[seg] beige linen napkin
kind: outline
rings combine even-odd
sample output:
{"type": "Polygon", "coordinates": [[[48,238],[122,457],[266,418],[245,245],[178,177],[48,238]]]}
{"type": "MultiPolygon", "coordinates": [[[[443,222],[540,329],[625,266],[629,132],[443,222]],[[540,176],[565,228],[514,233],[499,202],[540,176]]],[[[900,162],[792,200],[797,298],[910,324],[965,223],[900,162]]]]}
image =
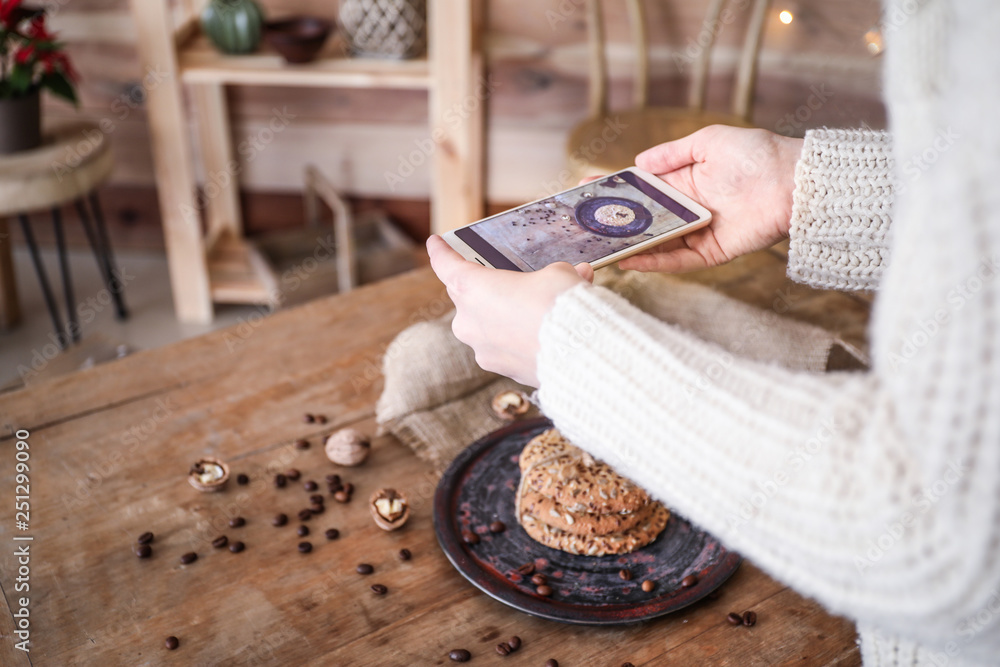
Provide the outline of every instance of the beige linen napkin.
{"type": "MultiPolygon", "coordinates": [[[[532,391],[504,377],[484,371],[476,363],[472,349],[457,340],[450,330],[454,311],[438,319],[418,323],[401,332],[388,348],[383,359],[384,388],[375,408],[380,433],[391,433],[441,472],[467,445],[507,423],[494,414],[490,405],[495,394],[513,388],[532,391]]],[[[707,287],[662,274],[647,274],[607,269],[599,272],[595,283],[621,294],[637,307],[655,317],[688,330],[701,339],[718,344],[737,355],[794,369],[823,372],[832,351],[866,362],[863,354],[821,328],[784,318],[771,311],[764,311],[726,296],[707,287]]]]}

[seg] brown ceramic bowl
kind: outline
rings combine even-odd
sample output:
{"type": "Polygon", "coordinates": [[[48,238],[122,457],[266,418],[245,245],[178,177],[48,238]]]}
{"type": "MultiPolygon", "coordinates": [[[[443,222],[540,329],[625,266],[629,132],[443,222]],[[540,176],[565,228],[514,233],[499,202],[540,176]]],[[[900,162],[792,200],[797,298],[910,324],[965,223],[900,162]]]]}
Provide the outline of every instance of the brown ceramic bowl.
{"type": "Polygon", "coordinates": [[[280,20],[270,21],[265,24],[264,37],[268,44],[284,57],[288,63],[298,64],[310,62],[316,57],[333,29],[333,22],[324,19],[308,16],[299,16],[280,20]]]}

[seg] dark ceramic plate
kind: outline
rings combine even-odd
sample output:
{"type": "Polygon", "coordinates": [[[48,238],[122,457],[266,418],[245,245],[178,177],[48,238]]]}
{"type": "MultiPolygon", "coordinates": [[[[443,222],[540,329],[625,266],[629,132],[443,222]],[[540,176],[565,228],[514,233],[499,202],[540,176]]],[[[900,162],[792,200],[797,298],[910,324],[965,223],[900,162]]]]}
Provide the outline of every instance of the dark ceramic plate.
{"type": "Polygon", "coordinates": [[[618,556],[584,557],[555,550],[533,541],[518,524],[514,515],[516,490],[519,479],[518,455],[529,440],[552,425],[545,418],[519,422],[495,432],[469,446],[452,463],[437,486],[434,504],[435,531],[443,550],[456,569],[477,587],[500,602],[533,615],[566,623],[606,625],[636,622],[673,612],[702,599],[726,581],[737,570],[742,557],[725,549],[716,539],[674,514],[656,541],[634,553],[618,556]],[[554,593],[549,599],[535,594],[532,584],[516,572],[517,567],[533,561],[538,571],[546,574],[554,593]],[[480,543],[468,546],[461,539],[462,530],[472,530],[480,536],[480,543]],[[490,534],[488,525],[498,519],[507,525],[505,532],[490,534]],[[680,581],[689,574],[697,575],[698,583],[690,588],[681,588],[680,581]],[[653,593],[642,592],[640,583],[647,579],[657,583],[653,593]],[[634,573],[632,581],[622,581],[617,573],[624,568],[634,573]]]}
{"type": "Polygon", "coordinates": [[[646,231],[652,223],[652,215],[644,206],[630,199],[618,197],[595,197],[582,200],[575,208],[574,215],[578,224],[585,229],[599,235],[610,237],[631,237],[646,231]],[[618,226],[603,224],[596,219],[596,212],[601,208],[608,205],[618,205],[631,209],[635,217],[629,224],[618,226]]]}

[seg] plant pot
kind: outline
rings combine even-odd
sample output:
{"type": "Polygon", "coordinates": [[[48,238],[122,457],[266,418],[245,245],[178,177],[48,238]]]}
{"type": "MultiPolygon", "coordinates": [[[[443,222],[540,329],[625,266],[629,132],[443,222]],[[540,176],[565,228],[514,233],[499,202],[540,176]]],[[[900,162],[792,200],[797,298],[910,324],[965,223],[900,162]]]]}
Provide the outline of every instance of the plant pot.
{"type": "Polygon", "coordinates": [[[228,54],[240,54],[251,53],[257,49],[262,35],[263,15],[260,8],[254,0],[211,0],[206,6],[201,16],[202,31],[219,51],[228,54]]]}
{"type": "Polygon", "coordinates": [[[405,59],[420,56],[426,50],[426,0],[340,0],[339,21],[353,56],[405,59]]]}
{"type": "Polygon", "coordinates": [[[37,90],[23,97],[0,99],[0,156],[32,149],[41,145],[40,100],[40,92],[37,90]]]}

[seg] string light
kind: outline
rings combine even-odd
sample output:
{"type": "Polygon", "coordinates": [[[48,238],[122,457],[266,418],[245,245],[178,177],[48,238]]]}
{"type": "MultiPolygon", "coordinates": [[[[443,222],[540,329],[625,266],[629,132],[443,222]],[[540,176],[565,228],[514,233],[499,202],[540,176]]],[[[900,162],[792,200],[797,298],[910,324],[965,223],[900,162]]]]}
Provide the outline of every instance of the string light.
{"type": "Polygon", "coordinates": [[[880,29],[876,26],[865,33],[864,40],[867,50],[872,55],[880,55],[884,49],[882,35],[880,29]]]}
{"type": "Polygon", "coordinates": [[[789,10],[783,10],[779,13],[778,17],[781,22],[786,25],[792,23],[794,16],[789,10]]]}

